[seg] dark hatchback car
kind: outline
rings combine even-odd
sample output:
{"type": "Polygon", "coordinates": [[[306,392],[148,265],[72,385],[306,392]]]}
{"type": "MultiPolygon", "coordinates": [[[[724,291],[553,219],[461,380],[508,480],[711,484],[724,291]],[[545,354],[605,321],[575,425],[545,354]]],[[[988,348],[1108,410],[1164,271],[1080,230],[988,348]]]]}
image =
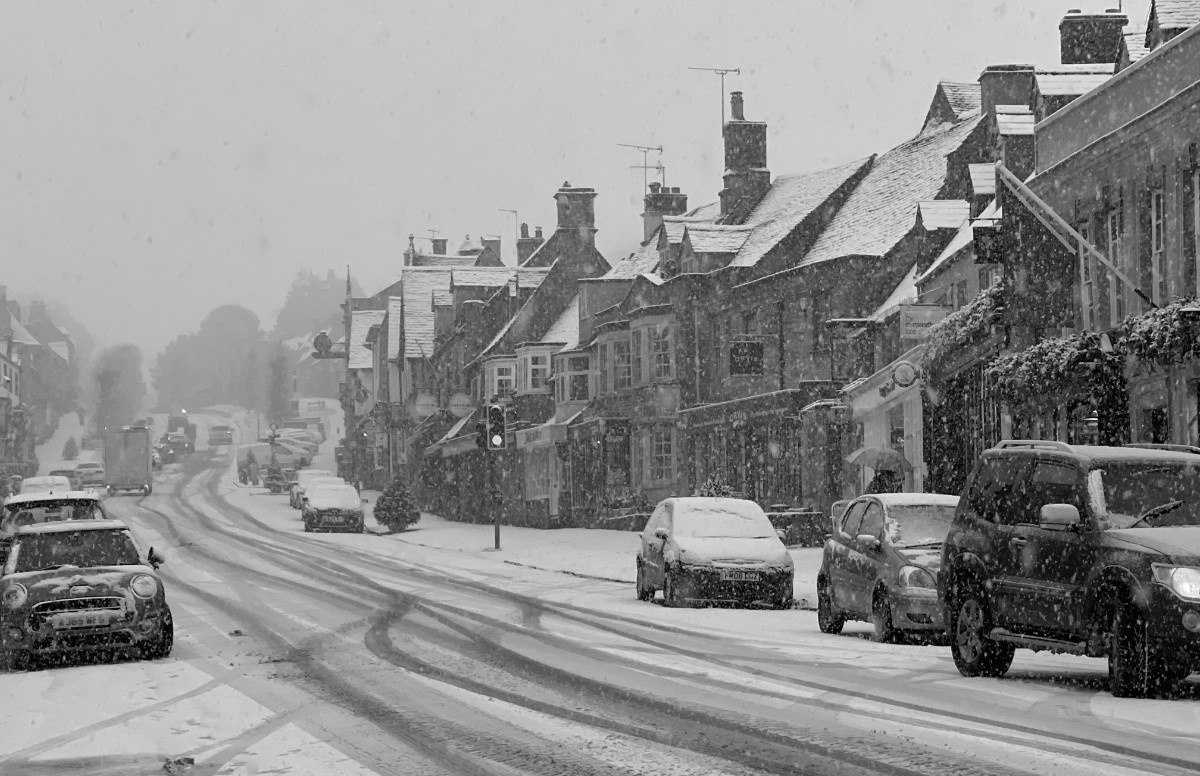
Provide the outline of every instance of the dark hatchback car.
{"type": "Polygon", "coordinates": [[[940,634],[945,629],[936,587],[942,542],[950,527],[959,498],[951,495],[916,493],[865,495],[850,502],[840,520],[834,521],[834,531],[824,545],[821,568],[817,577],[818,625],[824,633],[840,633],[845,620],[861,620],[873,623],[876,641],[891,642],[901,633],[940,634]]]}
{"type": "Polygon", "coordinates": [[[944,547],[939,585],[955,664],[964,676],[999,676],[1008,671],[1016,647],[1107,658],[1113,695],[1137,698],[1170,693],[1183,678],[1200,667],[1200,455],[1177,448],[1079,446],[1050,441],[1008,440],[985,452],[969,479],[944,547]]]}
{"type": "Polygon", "coordinates": [[[173,647],[173,621],[156,568],[162,560],[151,548],[144,562],[127,527],[118,520],[85,520],[48,523],[19,528],[5,552],[0,572],[0,668],[22,667],[30,658],[62,653],[138,649],[144,658],[167,657],[173,647]]]}
{"type": "Polygon", "coordinates": [[[227,445],[233,444],[233,431],[230,426],[222,425],[214,425],[209,429],[208,444],[212,446],[227,445]]]}

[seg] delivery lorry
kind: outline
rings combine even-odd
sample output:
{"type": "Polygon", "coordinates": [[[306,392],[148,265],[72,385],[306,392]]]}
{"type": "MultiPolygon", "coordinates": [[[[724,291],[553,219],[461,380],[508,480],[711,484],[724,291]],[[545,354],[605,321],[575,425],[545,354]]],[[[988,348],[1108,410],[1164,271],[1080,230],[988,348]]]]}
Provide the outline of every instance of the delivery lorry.
{"type": "Polygon", "coordinates": [[[152,491],[152,442],[150,428],[127,426],[122,428],[105,430],[103,460],[107,481],[107,490],[110,495],[120,491],[136,491],[149,495],[152,491]]]}

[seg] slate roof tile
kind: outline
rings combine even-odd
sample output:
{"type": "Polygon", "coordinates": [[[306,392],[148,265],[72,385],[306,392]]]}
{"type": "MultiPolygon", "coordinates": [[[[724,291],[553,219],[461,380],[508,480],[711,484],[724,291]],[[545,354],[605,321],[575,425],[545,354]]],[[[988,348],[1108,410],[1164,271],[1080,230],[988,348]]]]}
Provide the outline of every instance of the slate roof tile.
{"type": "Polygon", "coordinates": [[[960,120],[967,118],[972,113],[981,109],[981,88],[978,82],[963,83],[943,81],[938,85],[946,95],[951,107],[960,120]]]}
{"type": "Polygon", "coordinates": [[[1179,30],[1188,28],[1200,22],[1200,0],[1152,0],[1151,12],[1157,19],[1160,29],[1167,30],[1179,30]]]}
{"type": "Polygon", "coordinates": [[[580,296],[576,294],[561,315],[551,326],[541,341],[548,343],[563,343],[562,350],[573,350],[579,346],[579,314],[580,296]]]}
{"type": "Polygon", "coordinates": [[[416,253],[413,257],[413,266],[450,268],[451,267],[469,267],[474,266],[478,256],[427,254],[416,253]]]}
{"type": "Polygon", "coordinates": [[[991,163],[968,164],[974,196],[994,195],[996,190],[995,175],[995,165],[991,163]]]}
{"type": "Polygon", "coordinates": [[[1142,29],[1131,31],[1127,31],[1123,33],[1124,40],[1131,64],[1138,61],[1148,54],[1149,50],[1146,46],[1146,31],[1142,29]]]}
{"type": "Polygon", "coordinates": [[[503,287],[515,278],[521,287],[538,287],[550,271],[548,267],[523,268],[505,267],[470,267],[466,268],[455,268],[451,273],[451,287],[481,287],[496,288],[503,287]]]}
{"type": "Polygon", "coordinates": [[[977,127],[982,118],[977,117],[909,140],[879,157],[799,265],[804,266],[854,255],[883,256],[913,228],[918,202],[935,198],[944,185],[947,172],[946,157],[958,148],[977,127]]]}
{"type": "Polygon", "coordinates": [[[918,202],[918,212],[922,219],[922,224],[926,230],[943,229],[956,229],[966,221],[969,215],[970,205],[966,200],[931,200],[918,202]]]}
{"type": "Polygon", "coordinates": [[[1025,135],[1032,135],[1034,131],[1035,117],[1028,107],[1024,105],[997,105],[995,108],[997,129],[1002,136],[1025,135]]]}
{"type": "Polygon", "coordinates": [[[687,225],[685,229],[686,238],[695,253],[735,253],[740,250],[754,227],[746,225],[724,225],[695,223],[687,225]]]}
{"type": "Polygon", "coordinates": [[[381,323],[386,312],[382,310],[367,310],[352,312],[351,327],[349,339],[347,369],[368,369],[373,367],[373,352],[364,346],[367,335],[372,325],[381,323]]]}
{"type": "Polygon", "coordinates": [[[1039,71],[1034,74],[1038,90],[1042,95],[1063,96],[1077,96],[1082,95],[1101,85],[1111,78],[1114,73],[1114,65],[1104,65],[1102,71],[1056,72],[1039,71]]]}

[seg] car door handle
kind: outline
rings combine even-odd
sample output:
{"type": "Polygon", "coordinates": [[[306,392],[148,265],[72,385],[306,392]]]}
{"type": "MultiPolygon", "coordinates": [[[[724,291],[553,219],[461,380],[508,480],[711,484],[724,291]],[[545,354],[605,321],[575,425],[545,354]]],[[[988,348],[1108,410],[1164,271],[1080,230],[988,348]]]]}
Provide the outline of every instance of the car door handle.
{"type": "Polygon", "coordinates": [[[1021,537],[1014,537],[1009,540],[1009,544],[1015,547],[1023,547],[1028,543],[1028,539],[1021,537]]]}

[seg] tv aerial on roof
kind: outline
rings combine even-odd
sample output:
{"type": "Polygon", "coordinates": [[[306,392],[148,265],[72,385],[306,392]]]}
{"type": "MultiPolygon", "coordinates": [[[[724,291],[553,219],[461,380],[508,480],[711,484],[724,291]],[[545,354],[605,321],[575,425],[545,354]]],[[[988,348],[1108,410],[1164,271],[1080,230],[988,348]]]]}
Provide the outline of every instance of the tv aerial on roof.
{"type": "Polygon", "coordinates": [[[633,144],[617,143],[618,146],[632,148],[637,150],[643,153],[643,165],[639,166],[631,166],[631,169],[643,169],[644,173],[643,195],[648,187],[648,171],[653,168],[664,172],[666,168],[662,166],[660,161],[654,166],[648,165],[648,152],[655,151],[660,154],[664,151],[662,146],[648,146],[633,144]]]}

